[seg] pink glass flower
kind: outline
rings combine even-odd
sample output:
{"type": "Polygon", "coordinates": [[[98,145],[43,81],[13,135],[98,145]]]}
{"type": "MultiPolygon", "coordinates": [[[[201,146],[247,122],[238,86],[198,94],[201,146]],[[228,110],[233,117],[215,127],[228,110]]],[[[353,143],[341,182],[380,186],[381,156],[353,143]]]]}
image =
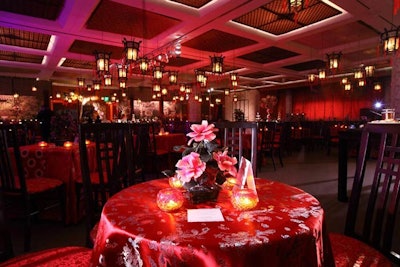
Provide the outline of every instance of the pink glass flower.
{"type": "Polygon", "coordinates": [[[202,161],[201,162],[200,156],[198,153],[192,152],[191,153],[185,156],[176,163],[178,164],[174,165],[179,169],[176,172],[182,181],[186,182],[190,182],[192,178],[196,180],[196,178],[200,177],[202,175],[206,168],[206,164],[202,161]]]}
{"type": "Polygon", "coordinates": [[[190,128],[193,132],[188,133],[187,136],[191,138],[188,142],[188,146],[189,144],[190,146],[193,141],[198,142],[200,142],[204,140],[210,141],[214,140],[217,136],[213,133],[219,130],[214,128],[214,124],[210,124],[205,120],[203,120],[201,124],[192,124],[190,128]]]}
{"type": "Polygon", "coordinates": [[[228,151],[225,150],[224,152],[218,151],[219,152],[214,152],[213,155],[214,160],[216,160],[219,168],[221,171],[225,171],[232,175],[232,176],[236,177],[237,171],[235,165],[237,164],[237,160],[235,157],[231,157],[227,155],[228,151]]]}

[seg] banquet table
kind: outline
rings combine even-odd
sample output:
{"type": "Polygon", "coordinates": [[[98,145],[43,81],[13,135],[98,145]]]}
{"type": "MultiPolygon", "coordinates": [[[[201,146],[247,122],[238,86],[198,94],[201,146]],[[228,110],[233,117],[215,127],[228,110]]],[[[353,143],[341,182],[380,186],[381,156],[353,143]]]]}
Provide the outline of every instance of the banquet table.
{"type": "MultiPolygon", "coordinates": [[[[36,177],[45,177],[58,179],[63,181],[66,185],[66,215],[65,222],[66,224],[77,223],[81,216],[80,212],[77,209],[77,201],[75,187],[75,181],[81,176],[79,152],[79,146],[75,143],[70,147],[56,146],[52,143],[42,147],[37,144],[31,144],[33,145],[21,146],[20,148],[22,161],[26,178],[27,179],[33,179],[36,177]]],[[[94,156],[88,158],[92,160],[90,163],[91,168],[95,168],[95,147],[92,143],[88,145],[88,151],[94,156]]]]}
{"type": "Polygon", "coordinates": [[[257,178],[256,183],[259,199],[257,207],[247,211],[238,211],[233,208],[230,199],[231,191],[225,188],[220,191],[217,202],[193,205],[187,199],[179,210],[171,213],[161,211],[156,204],[156,196],[159,190],[170,186],[167,179],[159,179],[138,184],[125,189],[110,198],[103,209],[93,250],[91,266],[208,266],[236,266],[240,267],[269,266],[334,266],[324,221],[324,212],[318,200],[311,195],[297,188],[278,182],[257,178]],[[187,209],[211,208],[220,208],[225,221],[215,222],[188,222],[187,209]]]}

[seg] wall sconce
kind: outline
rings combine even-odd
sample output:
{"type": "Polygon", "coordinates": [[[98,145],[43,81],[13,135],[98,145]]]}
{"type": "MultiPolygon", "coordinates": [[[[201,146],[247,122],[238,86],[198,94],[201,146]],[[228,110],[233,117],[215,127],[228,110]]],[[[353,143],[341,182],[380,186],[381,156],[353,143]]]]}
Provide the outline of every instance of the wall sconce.
{"type": "Polygon", "coordinates": [[[393,28],[390,30],[388,30],[385,28],[383,33],[381,35],[381,42],[383,42],[383,50],[386,55],[396,53],[399,47],[399,31],[400,27],[396,27],[398,28],[393,28]]]}
{"type": "Polygon", "coordinates": [[[99,52],[95,51],[96,67],[97,72],[99,73],[108,72],[109,70],[110,59],[111,53],[103,52],[99,52]]]}
{"type": "Polygon", "coordinates": [[[168,72],[169,76],[169,82],[172,86],[173,85],[177,84],[177,81],[178,71],[170,71],[168,72]]]}
{"type": "Polygon", "coordinates": [[[329,67],[330,70],[334,70],[338,69],[340,60],[342,54],[341,52],[337,53],[334,52],[330,54],[327,54],[327,56],[329,67]]]}
{"type": "Polygon", "coordinates": [[[138,56],[139,50],[140,45],[141,41],[139,42],[132,41],[128,41],[124,38],[122,42],[123,42],[124,46],[125,59],[126,59],[128,63],[134,61],[136,61],[138,56]]]}
{"type": "Polygon", "coordinates": [[[223,71],[223,56],[215,56],[211,57],[210,55],[211,62],[212,72],[216,74],[221,74],[223,71]]]}

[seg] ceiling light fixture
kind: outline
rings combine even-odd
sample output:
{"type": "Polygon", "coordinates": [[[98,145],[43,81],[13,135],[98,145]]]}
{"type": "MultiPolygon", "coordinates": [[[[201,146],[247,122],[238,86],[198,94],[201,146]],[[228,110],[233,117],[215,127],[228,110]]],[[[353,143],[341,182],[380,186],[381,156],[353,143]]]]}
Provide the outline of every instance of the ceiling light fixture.
{"type": "Polygon", "coordinates": [[[96,70],[99,74],[109,72],[110,59],[111,53],[105,52],[99,52],[95,51],[94,54],[95,54],[96,66],[96,70]]]}
{"type": "Polygon", "coordinates": [[[82,77],[78,78],[77,79],[77,83],[78,87],[79,87],[81,88],[85,86],[85,78],[80,78],[82,77]]]}
{"type": "Polygon", "coordinates": [[[327,57],[330,71],[331,70],[337,70],[339,67],[340,59],[342,55],[342,53],[341,52],[337,53],[334,52],[330,54],[327,54],[327,57]]]}
{"type": "Polygon", "coordinates": [[[123,42],[124,46],[124,50],[126,62],[129,63],[136,61],[138,57],[140,45],[141,41],[137,42],[133,41],[127,41],[125,37],[122,42],[123,42]]]}
{"type": "Polygon", "coordinates": [[[215,56],[215,55],[212,57],[210,56],[211,61],[212,73],[217,74],[221,74],[223,71],[223,58],[225,58],[221,55],[222,56],[215,56]]]}
{"type": "Polygon", "coordinates": [[[383,44],[383,51],[386,55],[395,54],[399,47],[399,33],[400,27],[395,28],[393,27],[389,30],[388,30],[385,28],[383,33],[381,35],[381,41],[383,44]]]}
{"type": "Polygon", "coordinates": [[[170,71],[168,72],[169,78],[169,82],[172,86],[173,85],[177,84],[178,71],[170,71]]]}

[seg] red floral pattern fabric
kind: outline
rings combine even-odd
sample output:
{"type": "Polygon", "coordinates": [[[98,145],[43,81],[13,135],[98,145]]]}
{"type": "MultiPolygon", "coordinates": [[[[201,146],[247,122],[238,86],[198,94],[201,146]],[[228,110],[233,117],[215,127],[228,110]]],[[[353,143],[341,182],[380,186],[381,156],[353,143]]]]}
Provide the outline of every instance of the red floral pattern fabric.
{"type": "Polygon", "coordinates": [[[0,267],[66,267],[80,267],[89,266],[92,250],[88,248],[82,247],[64,247],[62,248],[58,248],[50,249],[42,251],[29,253],[25,255],[18,256],[0,264],[0,267]]]}
{"type": "Polygon", "coordinates": [[[234,210],[229,199],[231,192],[226,189],[221,190],[217,203],[193,205],[187,200],[181,209],[173,213],[162,212],[157,206],[156,199],[158,191],[169,186],[167,178],[139,184],[125,189],[113,196],[106,204],[103,210],[91,261],[91,266],[211,266],[239,267],[250,266],[332,266],[333,262],[328,261],[326,245],[329,241],[324,228],[324,213],[317,199],[300,189],[284,184],[263,179],[256,179],[259,201],[258,206],[252,210],[240,211],[234,210]],[[221,209],[225,222],[187,222],[187,208],[217,207],[221,209]]]}
{"type": "Polygon", "coordinates": [[[335,233],[330,233],[329,235],[334,259],[336,267],[350,267],[355,266],[362,267],[366,266],[371,267],[391,267],[392,265],[390,261],[383,255],[373,248],[356,239],[341,234],[335,233]]]}

